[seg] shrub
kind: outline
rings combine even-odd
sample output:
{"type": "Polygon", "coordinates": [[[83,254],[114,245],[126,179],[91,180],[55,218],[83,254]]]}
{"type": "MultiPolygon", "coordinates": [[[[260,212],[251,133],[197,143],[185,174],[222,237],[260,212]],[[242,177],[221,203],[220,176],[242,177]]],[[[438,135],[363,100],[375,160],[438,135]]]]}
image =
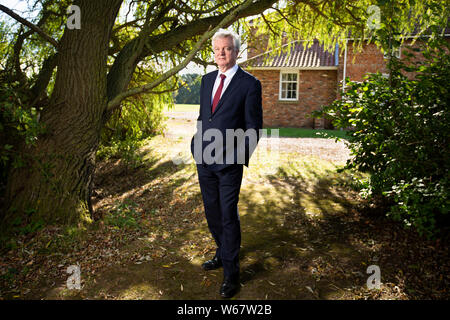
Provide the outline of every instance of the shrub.
{"type": "Polygon", "coordinates": [[[144,162],[138,149],[145,143],[147,138],[163,133],[164,126],[163,122],[164,118],[163,111],[163,106],[169,103],[170,95],[166,94],[154,94],[149,96],[137,97],[129,101],[124,102],[120,108],[115,110],[108,122],[102,130],[100,144],[96,154],[98,159],[121,158],[125,163],[127,167],[136,168],[142,165],[144,162]]]}
{"type": "MultiPolygon", "coordinates": [[[[450,45],[445,41],[435,40],[422,49],[425,60],[412,65],[406,60],[402,62],[394,58],[390,65],[390,77],[385,77],[379,73],[367,76],[363,82],[348,82],[348,90],[342,93],[342,98],[314,114],[319,117],[324,116],[332,120],[333,125],[339,128],[350,128],[348,141],[344,141],[350,149],[353,156],[347,163],[346,168],[354,168],[370,173],[370,182],[366,193],[369,199],[380,197],[390,204],[389,216],[400,221],[406,226],[414,226],[420,234],[432,237],[447,227],[450,204],[448,193],[450,189],[449,170],[450,121],[449,106],[450,96],[448,84],[450,80],[450,45]],[[408,73],[415,76],[411,79],[407,78],[408,73]]],[[[410,58],[411,53],[405,53],[410,58]]]]}
{"type": "Polygon", "coordinates": [[[37,136],[45,131],[44,127],[39,123],[39,111],[33,107],[27,107],[24,102],[28,99],[19,92],[19,82],[9,83],[4,79],[4,75],[0,75],[0,167],[1,177],[0,190],[3,192],[7,179],[7,174],[10,168],[15,168],[23,166],[24,162],[18,150],[21,144],[32,145],[36,144],[37,136]]]}
{"type": "Polygon", "coordinates": [[[139,152],[139,148],[145,144],[145,140],[139,140],[132,138],[128,138],[122,141],[113,140],[108,143],[108,145],[100,145],[96,155],[99,160],[115,158],[118,159],[122,159],[127,167],[133,168],[133,169],[143,165],[144,161],[141,154],[139,152]]]}

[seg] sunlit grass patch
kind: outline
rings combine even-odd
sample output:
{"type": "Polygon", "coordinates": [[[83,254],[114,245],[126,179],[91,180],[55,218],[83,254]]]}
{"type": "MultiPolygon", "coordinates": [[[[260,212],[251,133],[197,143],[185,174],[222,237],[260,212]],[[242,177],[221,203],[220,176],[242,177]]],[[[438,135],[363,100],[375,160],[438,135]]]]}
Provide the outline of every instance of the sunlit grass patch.
{"type": "Polygon", "coordinates": [[[197,104],[175,104],[173,105],[167,105],[164,107],[164,111],[175,112],[198,112],[199,110],[199,105],[197,104]]]}
{"type": "Polygon", "coordinates": [[[241,213],[244,216],[249,213],[259,217],[262,222],[269,215],[272,222],[282,225],[284,220],[283,212],[297,212],[307,219],[322,219],[326,214],[345,213],[353,202],[356,195],[355,190],[349,187],[360,174],[356,174],[348,170],[341,173],[337,171],[343,166],[314,156],[303,156],[293,153],[275,153],[267,150],[263,150],[250,167],[245,170],[242,190],[241,213]]]}
{"type": "Polygon", "coordinates": [[[289,153],[279,152],[275,150],[260,150],[259,152],[255,152],[255,158],[251,158],[251,165],[248,169],[248,174],[252,176],[258,175],[260,177],[273,175],[274,176],[286,178],[294,178],[304,180],[308,180],[320,177],[327,172],[337,170],[337,165],[330,161],[324,160],[314,156],[303,156],[293,153],[289,153]]]}
{"type": "Polygon", "coordinates": [[[336,130],[318,129],[296,128],[267,128],[269,136],[272,130],[279,130],[279,137],[307,138],[326,138],[333,139],[338,138],[347,139],[347,131],[343,130],[336,130]]]}

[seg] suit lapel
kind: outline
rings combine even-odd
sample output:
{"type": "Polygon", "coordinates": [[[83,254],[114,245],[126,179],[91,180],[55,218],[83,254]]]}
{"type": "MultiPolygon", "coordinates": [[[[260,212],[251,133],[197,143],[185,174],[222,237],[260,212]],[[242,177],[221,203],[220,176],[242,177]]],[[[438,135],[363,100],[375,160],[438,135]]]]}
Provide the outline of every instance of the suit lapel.
{"type": "MultiPolygon", "coordinates": [[[[222,95],[217,106],[213,114],[214,115],[215,115],[223,104],[225,100],[229,97],[234,89],[238,87],[238,79],[242,76],[243,72],[241,68],[238,65],[238,69],[233,77],[231,81],[222,95]]],[[[212,89],[211,87],[211,91],[212,93],[212,89]]],[[[217,73],[216,76],[217,78],[217,73]]]]}

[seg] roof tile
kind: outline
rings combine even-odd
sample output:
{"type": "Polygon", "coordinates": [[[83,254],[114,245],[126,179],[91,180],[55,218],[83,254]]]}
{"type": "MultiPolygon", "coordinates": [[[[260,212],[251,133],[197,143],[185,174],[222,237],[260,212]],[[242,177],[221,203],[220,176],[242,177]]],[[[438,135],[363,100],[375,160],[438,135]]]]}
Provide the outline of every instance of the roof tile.
{"type": "Polygon", "coordinates": [[[271,51],[250,58],[240,64],[241,66],[246,67],[309,67],[313,68],[318,67],[324,67],[335,66],[335,52],[326,51],[322,45],[320,45],[318,40],[314,40],[312,45],[307,50],[301,41],[294,42],[295,43],[289,52],[282,52],[275,54],[271,51]]]}

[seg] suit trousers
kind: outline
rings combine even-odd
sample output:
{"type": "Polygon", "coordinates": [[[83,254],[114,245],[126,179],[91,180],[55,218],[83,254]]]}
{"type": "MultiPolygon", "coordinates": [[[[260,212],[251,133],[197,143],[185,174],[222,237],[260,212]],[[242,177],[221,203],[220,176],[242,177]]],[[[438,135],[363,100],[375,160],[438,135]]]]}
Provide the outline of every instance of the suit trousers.
{"type": "Polygon", "coordinates": [[[208,169],[207,165],[201,164],[197,164],[198,177],[202,195],[207,223],[210,231],[217,245],[216,256],[222,261],[223,267],[224,277],[233,278],[239,275],[239,255],[241,240],[240,220],[238,210],[238,205],[240,189],[243,175],[243,164],[232,164],[221,170],[216,172],[208,169]]]}

